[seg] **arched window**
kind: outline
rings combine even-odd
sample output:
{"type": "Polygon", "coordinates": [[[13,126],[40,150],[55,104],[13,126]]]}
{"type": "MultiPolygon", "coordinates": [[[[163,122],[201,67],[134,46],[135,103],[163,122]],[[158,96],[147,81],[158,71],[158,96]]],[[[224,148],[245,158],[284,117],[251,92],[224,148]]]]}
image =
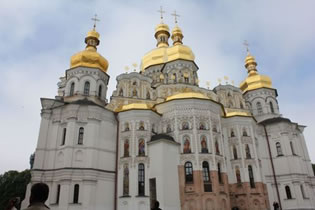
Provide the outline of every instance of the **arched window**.
{"type": "Polygon", "coordinates": [[[291,191],[289,186],[285,186],[285,188],[287,199],[292,199],[291,191]]]}
{"type": "Polygon", "coordinates": [[[252,158],[251,157],[250,149],[248,144],[245,145],[246,158],[248,159],[252,158]]]}
{"type": "Polygon", "coordinates": [[[124,142],[124,157],[129,157],[129,141],[127,138],[124,142]]]}
{"type": "Polygon", "coordinates": [[[168,133],[172,132],[171,125],[169,123],[167,126],[167,133],[168,133]]]}
{"type": "Polygon", "coordinates": [[[302,198],[306,198],[306,197],[303,185],[301,183],[300,188],[302,196],[302,198]]]}
{"type": "Polygon", "coordinates": [[[217,132],[217,128],[216,125],[213,125],[212,130],[213,132],[217,132]]]}
{"type": "Polygon", "coordinates": [[[242,135],[244,136],[248,136],[247,132],[245,128],[243,128],[243,132],[242,135]]]}
{"type": "Polygon", "coordinates": [[[132,93],[133,97],[137,97],[137,90],[135,89],[134,88],[132,93]]]}
{"type": "Polygon", "coordinates": [[[218,172],[218,180],[220,184],[223,184],[223,181],[221,171],[221,167],[220,163],[217,164],[218,172]]]}
{"type": "Polygon", "coordinates": [[[90,91],[90,82],[86,81],[88,82],[85,82],[84,87],[84,93],[82,93],[86,96],[88,96],[90,91]]]}
{"type": "Polygon", "coordinates": [[[209,166],[208,162],[204,161],[202,164],[203,169],[202,173],[203,171],[203,177],[204,187],[204,191],[207,192],[212,192],[212,188],[210,174],[209,166]]]}
{"type": "Polygon", "coordinates": [[[241,182],[241,177],[239,168],[237,167],[235,172],[236,174],[237,183],[240,184],[241,182]]]}
{"type": "Polygon", "coordinates": [[[76,83],[72,82],[70,88],[70,94],[68,95],[73,96],[74,94],[75,84],[76,83]]]}
{"type": "Polygon", "coordinates": [[[102,85],[99,85],[98,97],[100,97],[101,99],[102,95],[102,89],[103,89],[102,85]]]}
{"type": "Polygon", "coordinates": [[[135,82],[134,80],[133,85],[136,86],[137,84],[136,80],[135,82]]]}
{"type": "Polygon", "coordinates": [[[237,150],[235,144],[233,147],[233,153],[235,161],[237,158],[238,160],[237,150]]]}
{"type": "Polygon", "coordinates": [[[82,127],[79,128],[78,140],[78,144],[81,145],[83,144],[84,130],[84,128],[82,127]]]}
{"type": "Polygon", "coordinates": [[[138,155],[141,156],[145,156],[145,144],[144,139],[140,139],[139,141],[138,150],[138,155]]]}
{"type": "Polygon", "coordinates": [[[172,75],[172,79],[175,83],[177,81],[177,77],[175,73],[172,75]]]}
{"type": "Polygon", "coordinates": [[[290,141],[290,144],[292,155],[296,155],[295,154],[293,143],[294,142],[290,141]]]}
{"type": "Polygon", "coordinates": [[[233,129],[231,129],[230,137],[231,135],[231,137],[235,137],[235,134],[233,129]]]}
{"type": "Polygon", "coordinates": [[[130,130],[129,123],[127,121],[125,124],[125,129],[123,130],[128,131],[130,130]]]}
{"type": "Polygon", "coordinates": [[[261,102],[257,102],[256,105],[258,115],[259,114],[263,114],[263,110],[262,107],[261,102]]]}
{"type": "Polygon", "coordinates": [[[188,130],[189,128],[189,123],[187,122],[183,122],[182,125],[182,130],[188,130]]]}
{"type": "Polygon", "coordinates": [[[274,109],[273,104],[270,100],[269,104],[271,112],[272,113],[274,113],[274,109]]]}
{"type": "Polygon", "coordinates": [[[56,204],[59,204],[60,197],[60,193],[61,187],[59,183],[57,186],[56,199],[56,204]]]}
{"type": "Polygon", "coordinates": [[[143,196],[145,195],[145,167],[143,163],[140,163],[138,166],[138,195],[143,196]]]}
{"type": "Polygon", "coordinates": [[[144,122],[142,120],[139,124],[139,130],[145,130],[144,126],[144,122]]]}
{"type": "Polygon", "coordinates": [[[151,98],[150,93],[151,92],[147,91],[146,98],[149,99],[151,98]]]}
{"type": "Polygon", "coordinates": [[[205,136],[202,136],[201,139],[201,153],[208,153],[207,142],[207,140],[205,136]]]}
{"type": "Polygon", "coordinates": [[[74,187],[73,202],[74,203],[78,203],[79,199],[79,184],[75,184],[74,187]]]}
{"type": "Polygon", "coordinates": [[[125,164],[123,174],[123,196],[128,196],[129,194],[129,171],[128,164],[125,164]]]}
{"type": "Polygon", "coordinates": [[[200,122],[199,127],[200,130],[205,130],[206,128],[204,123],[202,122],[200,122]]]}
{"type": "Polygon", "coordinates": [[[248,171],[249,175],[250,183],[251,188],[255,188],[255,184],[253,170],[251,165],[248,166],[248,171]]]}
{"type": "Polygon", "coordinates": [[[277,154],[278,156],[282,156],[283,155],[280,142],[277,142],[276,145],[277,154]]]}
{"type": "Polygon", "coordinates": [[[183,140],[184,144],[183,151],[184,154],[191,153],[191,150],[190,141],[189,137],[185,136],[183,140]]]}
{"type": "Polygon", "coordinates": [[[65,144],[66,136],[66,128],[63,128],[62,139],[61,145],[64,145],[65,144]]]}
{"type": "Polygon", "coordinates": [[[217,140],[215,140],[215,144],[216,154],[219,155],[220,155],[219,145],[217,140]]]}
{"type": "Polygon", "coordinates": [[[186,162],[184,166],[185,170],[185,179],[186,183],[193,183],[193,166],[191,162],[186,162]]]}
{"type": "Polygon", "coordinates": [[[119,96],[123,96],[123,89],[120,89],[119,94],[119,96]]]}

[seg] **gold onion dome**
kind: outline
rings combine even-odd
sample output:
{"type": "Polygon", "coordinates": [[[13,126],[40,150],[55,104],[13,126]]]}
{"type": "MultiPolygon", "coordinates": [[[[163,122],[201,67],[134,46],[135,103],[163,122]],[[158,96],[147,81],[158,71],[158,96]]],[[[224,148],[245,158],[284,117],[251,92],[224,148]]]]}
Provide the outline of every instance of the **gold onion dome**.
{"type": "Polygon", "coordinates": [[[253,56],[248,52],[248,53],[245,59],[245,68],[246,68],[248,72],[248,76],[247,77],[240,85],[240,89],[244,92],[261,88],[272,88],[272,82],[270,77],[264,75],[260,75],[256,69],[257,63],[255,60],[255,57],[253,56]]]}
{"type": "Polygon", "coordinates": [[[161,23],[156,26],[155,32],[155,38],[158,40],[157,47],[149,52],[143,56],[141,63],[141,71],[143,71],[147,68],[154,65],[162,64],[179,59],[194,61],[195,56],[189,46],[183,45],[182,39],[184,37],[181,29],[176,25],[172,31],[172,35],[171,37],[173,41],[173,46],[169,46],[168,42],[169,34],[169,28],[165,23],[161,23]]]}
{"type": "Polygon", "coordinates": [[[90,31],[89,31],[85,39],[85,43],[87,44],[86,49],[82,51],[75,54],[71,57],[70,68],[73,68],[81,66],[84,67],[98,68],[104,72],[107,72],[108,66],[109,65],[107,60],[101,55],[97,52],[97,47],[100,43],[99,38],[99,33],[94,29],[90,31]]]}

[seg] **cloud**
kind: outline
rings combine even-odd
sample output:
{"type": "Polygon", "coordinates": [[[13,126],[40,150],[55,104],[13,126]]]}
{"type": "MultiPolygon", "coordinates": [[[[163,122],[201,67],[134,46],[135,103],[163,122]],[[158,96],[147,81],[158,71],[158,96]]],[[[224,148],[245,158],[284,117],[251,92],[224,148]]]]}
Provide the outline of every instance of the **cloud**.
{"type": "Polygon", "coordinates": [[[311,140],[315,138],[313,131],[315,127],[310,110],[315,104],[312,91],[315,87],[311,81],[315,76],[313,69],[313,60],[315,28],[310,26],[315,18],[314,1],[306,1],[300,2],[283,0],[279,1],[186,1],[179,0],[169,1],[51,1],[10,1],[3,2],[0,11],[0,18],[5,21],[0,21],[0,44],[1,48],[0,53],[1,73],[0,82],[5,88],[0,89],[0,126],[5,129],[0,134],[1,141],[0,150],[0,173],[9,169],[23,169],[27,167],[29,155],[35,150],[40,122],[40,97],[52,98],[56,95],[58,79],[69,66],[70,56],[85,48],[84,37],[92,25],[91,18],[96,12],[101,20],[96,27],[101,35],[101,44],[97,50],[109,60],[109,68],[108,73],[111,77],[109,85],[108,99],[116,85],[116,76],[124,72],[124,67],[135,62],[139,64],[143,55],[155,47],[154,28],[159,21],[158,7],[162,4],[167,12],[164,19],[172,29],[175,20],[169,15],[175,8],[180,15],[179,24],[184,33],[184,43],[192,48],[195,54],[202,86],[209,80],[212,88],[217,84],[217,78],[227,75],[238,84],[247,76],[244,67],[245,48],[241,43],[246,39],[251,43],[250,50],[256,57],[259,72],[270,76],[273,80],[274,87],[278,89],[280,109],[284,115],[290,117],[293,121],[308,125],[305,135],[311,157],[315,163],[315,144],[311,140]]]}

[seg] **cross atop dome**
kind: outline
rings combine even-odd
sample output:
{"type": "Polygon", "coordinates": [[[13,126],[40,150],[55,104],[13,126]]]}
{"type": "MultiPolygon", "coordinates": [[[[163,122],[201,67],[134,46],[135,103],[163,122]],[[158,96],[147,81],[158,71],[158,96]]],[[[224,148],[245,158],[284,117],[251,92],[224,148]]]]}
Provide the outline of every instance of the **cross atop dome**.
{"type": "Polygon", "coordinates": [[[165,11],[164,11],[162,6],[160,6],[160,10],[156,11],[160,13],[161,24],[162,22],[163,24],[163,13],[165,13],[165,11]]]}
{"type": "Polygon", "coordinates": [[[175,22],[176,25],[178,23],[177,18],[178,17],[180,17],[180,15],[176,13],[176,10],[173,11],[175,12],[170,15],[174,16],[175,22]]]}
{"type": "Polygon", "coordinates": [[[90,19],[94,21],[93,30],[95,30],[96,26],[96,22],[101,20],[97,18],[97,14],[95,14],[93,18],[90,19]]]}

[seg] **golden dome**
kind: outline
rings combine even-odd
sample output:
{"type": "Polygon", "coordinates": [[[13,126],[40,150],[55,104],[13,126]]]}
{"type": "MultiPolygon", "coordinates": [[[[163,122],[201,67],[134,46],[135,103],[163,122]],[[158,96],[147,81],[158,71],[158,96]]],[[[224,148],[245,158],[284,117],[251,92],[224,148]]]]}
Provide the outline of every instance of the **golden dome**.
{"type": "Polygon", "coordinates": [[[156,46],[160,48],[161,47],[167,47],[169,46],[168,42],[169,36],[170,38],[169,28],[167,24],[161,23],[157,25],[155,29],[155,35],[154,35],[157,41],[157,45],[156,46]]]}
{"type": "Polygon", "coordinates": [[[246,92],[250,90],[253,90],[261,88],[272,88],[272,82],[270,77],[263,75],[258,74],[257,70],[256,68],[257,64],[254,57],[249,52],[245,59],[245,68],[246,68],[248,72],[248,76],[247,77],[240,85],[240,89],[244,92],[246,92]]]}
{"type": "Polygon", "coordinates": [[[170,96],[166,98],[166,101],[169,101],[177,99],[189,99],[193,98],[200,99],[210,99],[210,98],[201,93],[197,92],[181,92],[183,93],[178,93],[170,96]]]}
{"type": "Polygon", "coordinates": [[[105,72],[107,72],[108,66],[109,65],[107,60],[97,52],[97,47],[99,44],[99,33],[94,29],[90,31],[89,31],[85,39],[85,43],[87,44],[86,49],[73,55],[71,58],[70,64],[70,68],[80,67],[78,66],[86,67],[97,68],[105,72]]]}
{"type": "Polygon", "coordinates": [[[182,31],[177,25],[173,28],[172,32],[172,36],[171,37],[173,41],[173,45],[178,45],[183,44],[182,40],[184,36],[183,35],[182,31]]]}

